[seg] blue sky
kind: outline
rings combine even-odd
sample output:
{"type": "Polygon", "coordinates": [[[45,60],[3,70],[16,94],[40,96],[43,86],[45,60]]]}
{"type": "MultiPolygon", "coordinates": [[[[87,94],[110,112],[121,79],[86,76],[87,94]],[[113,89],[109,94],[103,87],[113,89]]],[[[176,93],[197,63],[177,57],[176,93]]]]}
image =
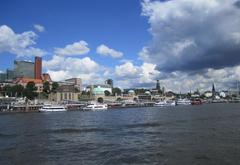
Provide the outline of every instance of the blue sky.
{"type": "Polygon", "coordinates": [[[232,89],[234,83],[240,80],[240,20],[240,0],[200,0],[196,1],[190,0],[172,0],[168,1],[156,0],[53,0],[1,0],[0,5],[0,72],[12,67],[14,59],[22,59],[31,60],[34,56],[39,55],[43,57],[43,69],[50,74],[53,80],[57,81],[72,77],[79,77],[83,79],[84,84],[102,83],[106,78],[112,78],[115,85],[123,88],[132,87],[145,87],[154,88],[157,78],[167,90],[182,91],[197,90],[209,90],[214,82],[217,89],[232,89]]]}
{"type": "MultiPolygon", "coordinates": [[[[21,33],[25,31],[34,30],[33,25],[35,24],[39,24],[45,27],[45,31],[39,35],[36,46],[50,52],[52,51],[54,47],[62,47],[67,44],[75,42],[81,39],[87,42],[91,50],[88,54],[100,64],[107,64],[111,66],[117,65],[118,61],[110,58],[106,58],[96,55],[95,47],[103,43],[124,53],[125,58],[130,59],[136,59],[138,53],[143,45],[147,43],[150,35],[147,31],[148,28],[147,19],[141,15],[141,6],[139,0],[125,0],[119,1],[105,0],[101,1],[91,0],[70,0],[56,0],[50,1],[46,0],[36,1],[26,0],[22,1],[14,0],[7,0],[5,1],[1,1],[0,10],[0,24],[9,26],[17,33],[21,33]]],[[[10,67],[15,56],[3,52],[4,59],[0,63],[0,69],[3,70],[10,67]]],[[[43,58],[49,59],[51,54],[43,58]]]]}

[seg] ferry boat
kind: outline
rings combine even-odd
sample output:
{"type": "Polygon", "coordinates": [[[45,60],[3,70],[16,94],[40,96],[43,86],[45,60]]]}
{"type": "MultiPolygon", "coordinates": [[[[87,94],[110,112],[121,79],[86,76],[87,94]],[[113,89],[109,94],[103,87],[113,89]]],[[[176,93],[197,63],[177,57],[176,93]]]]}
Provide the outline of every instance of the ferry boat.
{"type": "Polygon", "coordinates": [[[83,108],[83,110],[89,110],[96,111],[107,110],[108,109],[108,105],[106,104],[102,104],[92,103],[83,108]]]}
{"type": "Polygon", "coordinates": [[[181,98],[177,100],[177,105],[191,105],[191,100],[187,99],[188,98],[182,99],[181,98]]]}
{"type": "Polygon", "coordinates": [[[153,105],[156,107],[161,107],[172,106],[176,106],[176,102],[175,101],[167,100],[169,101],[164,100],[162,101],[157,102],[153,105]]]}
{"type": "Polygon", "coordinates": [[[39,112],[60,112],[67,111],[65,107],[64,106],[56,105],[44,105],[43,107],[39,109],[39,112]]]}

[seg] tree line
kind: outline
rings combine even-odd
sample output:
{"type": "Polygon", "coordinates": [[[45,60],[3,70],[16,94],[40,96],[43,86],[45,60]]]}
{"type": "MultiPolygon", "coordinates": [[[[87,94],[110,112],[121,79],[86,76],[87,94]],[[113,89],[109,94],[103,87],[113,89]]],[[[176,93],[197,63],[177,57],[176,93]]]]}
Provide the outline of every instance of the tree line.
{"type": "Polygon", "coordinates": [[[41,93],[39,93],[37,92],[37,88],[34,82],[32,81],[29,81],[25,87],[19,84],[11,85],[6,85],[2,87],[0,87],[0,92],[3,96],[16,97],[25,97],[30,100],[34,100],[35,98],[39,96],[39,94],[46,98],[48,97],[48,94],[56,92],[56,91],[59,86],[60,85],[56,82],[53,82],[51,86],[48,81],[45,81],[43,84],[43,89],[41,93]]]}

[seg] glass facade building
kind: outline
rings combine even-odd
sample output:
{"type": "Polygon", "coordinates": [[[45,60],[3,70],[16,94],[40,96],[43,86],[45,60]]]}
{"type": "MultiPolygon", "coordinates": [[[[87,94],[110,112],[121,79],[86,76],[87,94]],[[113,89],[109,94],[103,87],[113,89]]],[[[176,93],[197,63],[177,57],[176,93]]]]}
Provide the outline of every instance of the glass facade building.
{"type": "Polygon", "coordinates": [[[34,64],[33,62],[23,61],[14,61],[14,76],[15,78],[20,77],[30,78],[34,78],[34,64]]]}
{"type": "Polygon", "coordinates": [[[4,82],[7,78],[7,74],[5,73],[0,73],[0,82],[4,82]]]}

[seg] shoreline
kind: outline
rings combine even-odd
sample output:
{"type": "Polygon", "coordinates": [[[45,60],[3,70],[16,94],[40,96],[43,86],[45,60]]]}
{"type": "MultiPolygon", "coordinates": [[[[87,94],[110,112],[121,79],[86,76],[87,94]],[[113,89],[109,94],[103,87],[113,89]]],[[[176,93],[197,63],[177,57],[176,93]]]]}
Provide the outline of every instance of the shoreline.
{"type": "MultiPolygon", "coordinates": [[[[18,110],[14,110],[10,109],[9,110],[5,109],[0,111],[0,114],[7,114],[24,113],[40,113],[39,110],[40,106],[31,106],[36,108],[25,110],[27,109],[18,110]]],[[[112,107],[108,107],[108,110],[122,109],[133,108],[138,108],[155,107],[152,105],[132,105],[128,106],[120,106],[112,107]]],[[[181,106],[199,106],[207,104],[237,104],[240,102],[205,102],[205,103],[198,105],[178,105],[172,107],[181,106]]],[[[81,109],[83,108],[78,109],[80,108],[73,109],[75,108],[71,108],[66,111],[68,112],[72,112],[77,111],[86,112],[88,111],[81,109]]],[[[164,107],[160,107],[158,108],[162,108],[164,107]]],[[[26,108],[26,106],[24,107],[26,108]]]]}

